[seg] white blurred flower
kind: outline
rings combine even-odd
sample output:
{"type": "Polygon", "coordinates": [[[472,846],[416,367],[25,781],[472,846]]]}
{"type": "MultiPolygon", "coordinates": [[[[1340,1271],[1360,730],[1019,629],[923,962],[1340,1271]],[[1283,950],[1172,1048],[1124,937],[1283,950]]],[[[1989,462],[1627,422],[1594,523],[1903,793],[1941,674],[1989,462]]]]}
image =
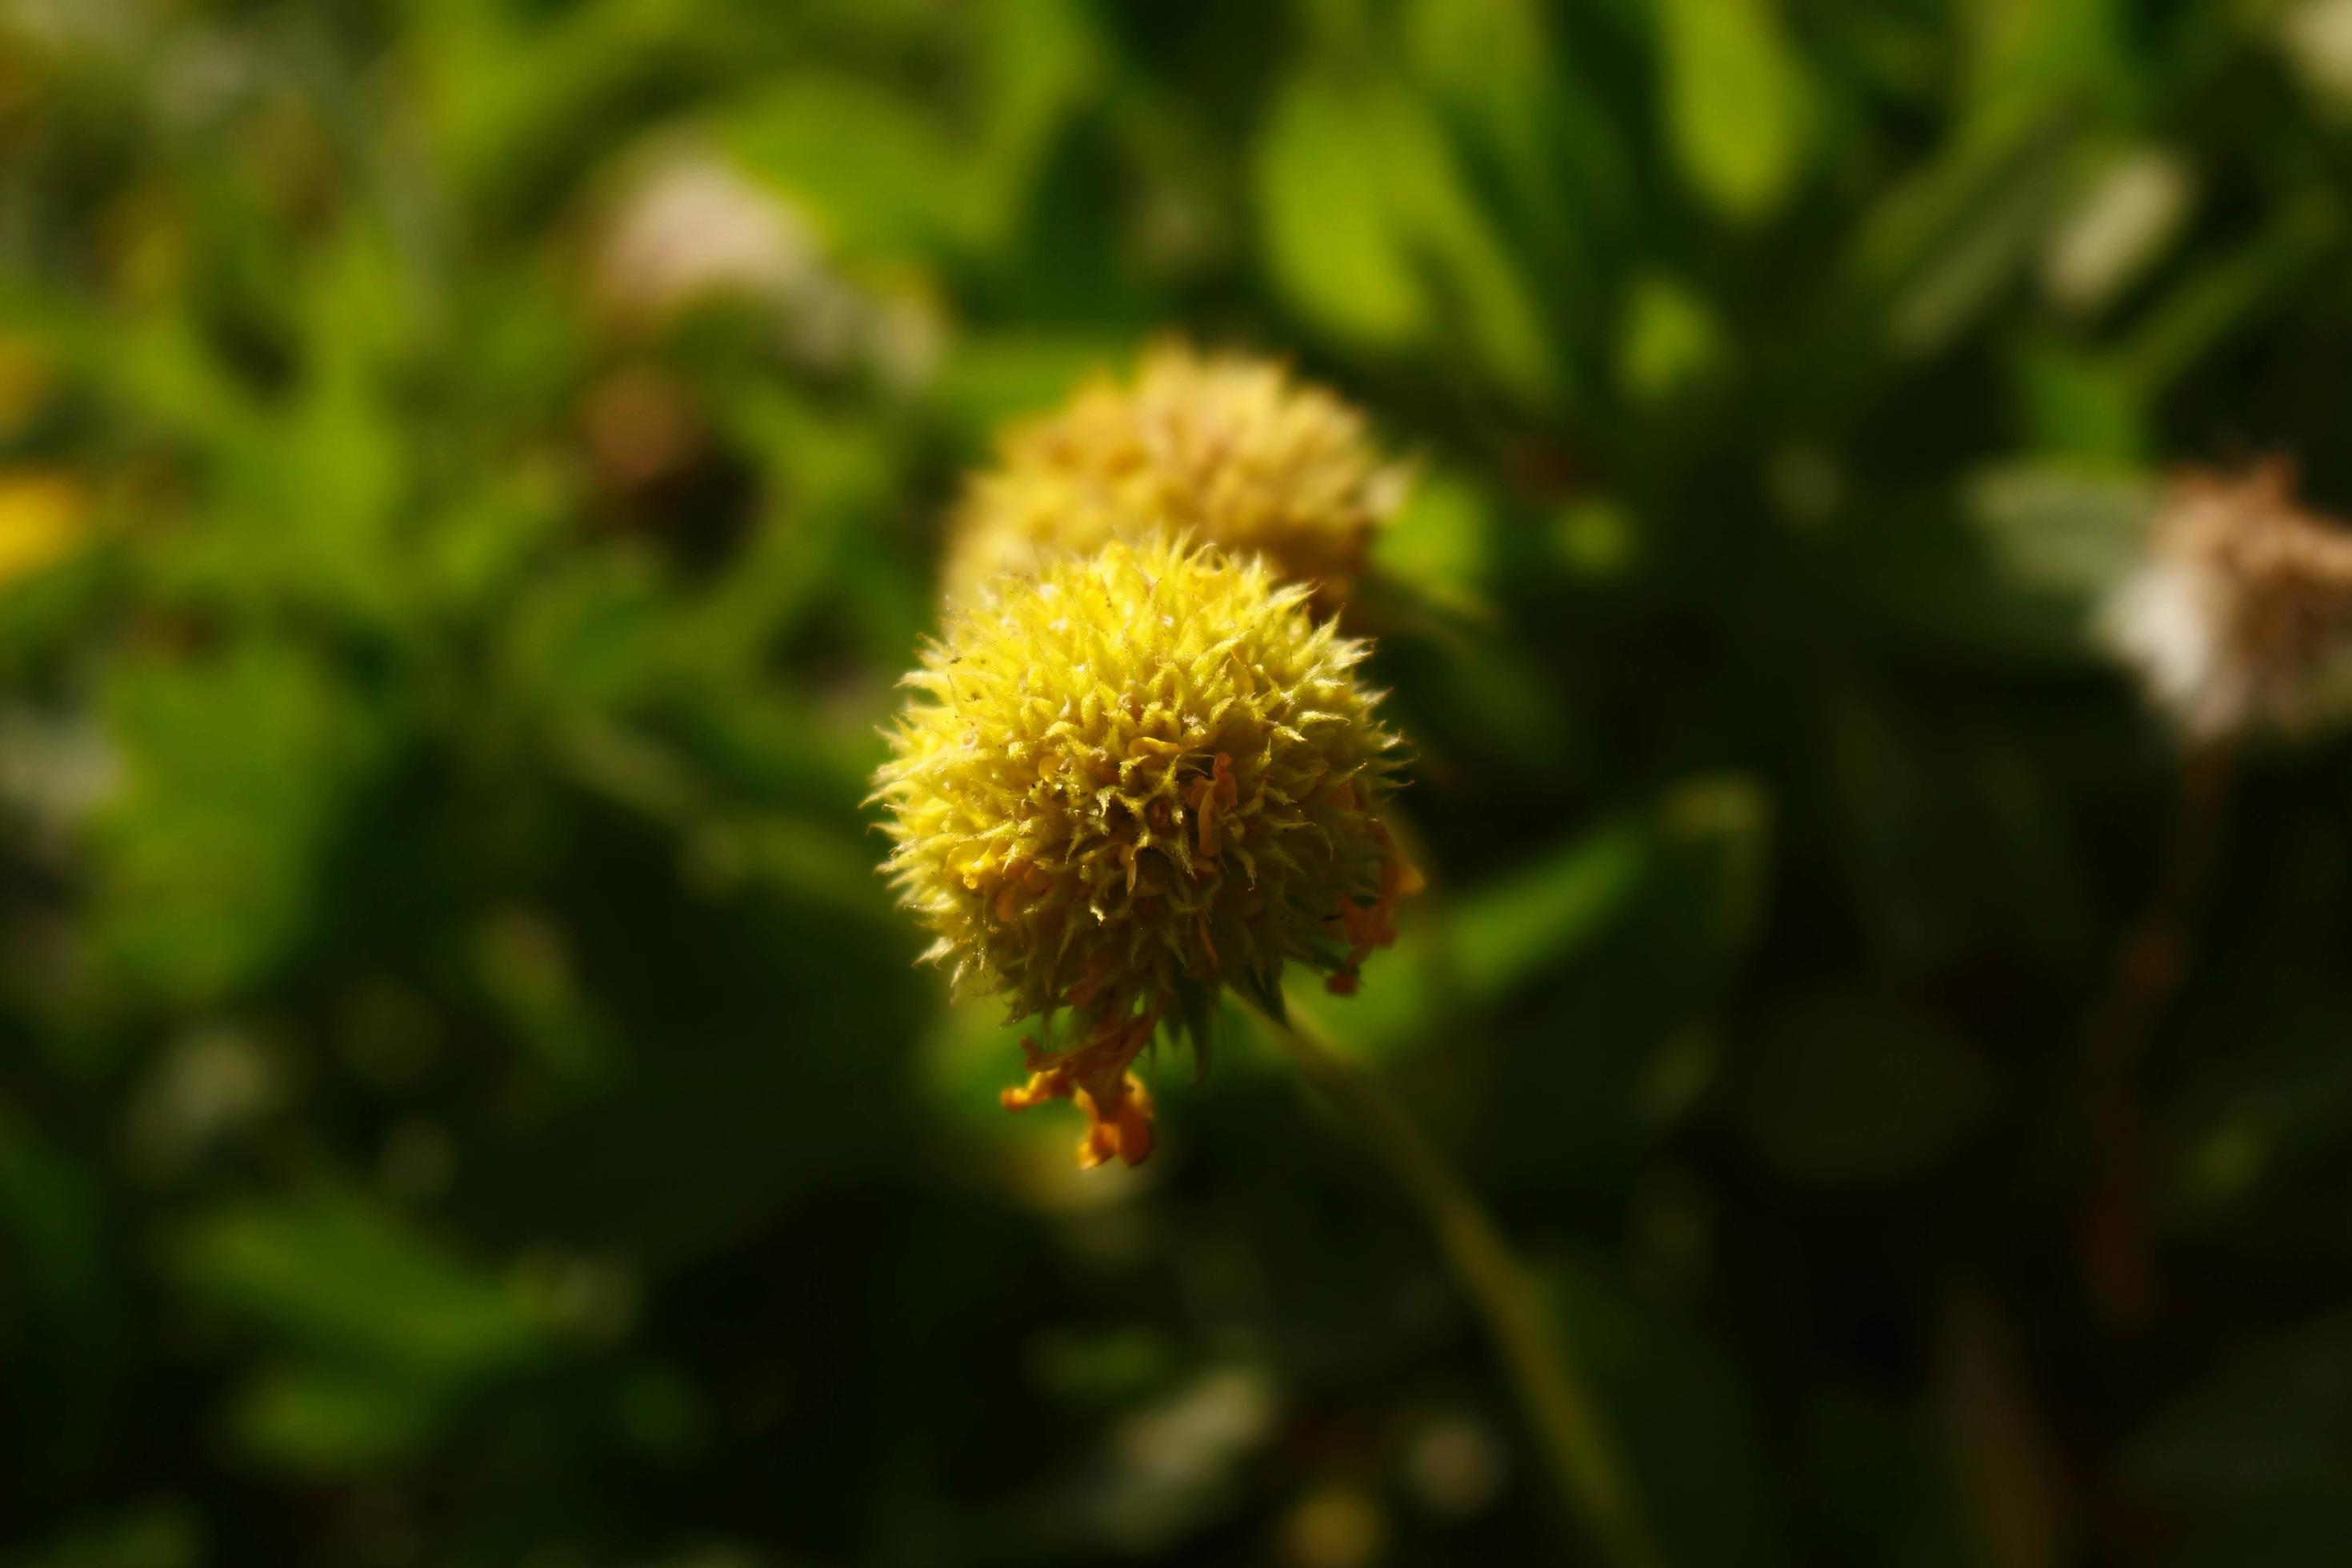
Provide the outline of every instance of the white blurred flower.
{"type": "Polygon", "coordinates": [[[163,1053],[142,1081],[127,1110],[126,1136],[131,1163],[143,1174],[154,1179],[169,1179],[184,1173],[212,1150],[250,1127],[282,1100],[286,1086],[277,1063],[251,1035],[232,1027],[213,1025],[182,1037],[163,1053]]]}
{"type": "Polygon", "coordinates": [[[816,243],[804,220],[777,194],[709,156],[689,153],[665,158],[640,175],[620,200],[596,252],[593,289],[600,303],[618,320],[655,322],[707,300],[730,298],[775,302],[803,288],[822,268],[816,243]]]}
{"type": "Polygon", "coordinates": [[[0,707],[0,816],[13,815],[38,834],[44,845],[52,845],[119,790],[122,772],[121,760],[105,728],[88,714],[51,717],[27,706],[0,707]]]}
{"type": "Polygon", "coordinates": [[[2310,0],[2287,11],[2279,23],[2279,39],[2290,65],[2302,76],[2307,88],[2328,108],[2340,112],[2352,110],[2352,0],[2310,0]]]}
{"type": "Polygon", "coordinates": [[[895,389],[917,388],[933,375],[941,353],[942,325],[937,307],[919,289],[871,288],[845,278],[827,259],[815,227],[789,196],[708,152],[684,149],[656,155],[625,183],[593,248],[591,295],[608,319],[627,329],[658,328],[697,306],[727,300],[748,307],[772,322],[778,349],[790,358],[823,371],[864,366],[895,389]]]}
{"type": "Polygon", "coordinates": [[[1465,1413],[1441,1415],[1426,1421],[1412,1435],[1402,1455],[1403,1478],[1410,1492],[1431,1511],[1444,1516],[1466,1517],[1485,1510],[1500,1491],[1507,1474],[1507,1451],[1490,1426],[1477,1416],[1465,1413]]]}
{"type": "Polygon", "coordinates": [[[1112,1431],[1105,1457],[1105,1471],[1088,1489],[1095,1526],[1113,1542],[1133,1552],[1160,1549],[1223,1508],[1245,1464],[1269,1440],[1281,1413],[1276,1393],[1265,1373],[1254,1367],[1234,1366],[1207,1371],[1183,1388],[1126,1418],[1112,1431]]]}
{"type": "Polygon", "coordinates": [[[2192,742],[2218,740],[2263,729],[2287,733],[2308,731],[2352,707],[2352,530],[2295,504],[2290,467],[2272,463],[2237,479],[2192,474],[2179,480],[2168,505],[2151,524],[2138,565],[2108,599],[2101,626],[2108,640],[2137,669],[2150,698],[2192,742]]]}
{"type": "Polygon", "coordinates": [[[2120,158],[2097,179],[2055,230],[2043,258],[2042,279],[2045,289],[2059,305],[2078,311],[2095,310],[2108,302],[2158,258],[2189,211],[2196,186],[2189,168],[2178,157],[2158,149],[2142,149],[2120,158]]]}

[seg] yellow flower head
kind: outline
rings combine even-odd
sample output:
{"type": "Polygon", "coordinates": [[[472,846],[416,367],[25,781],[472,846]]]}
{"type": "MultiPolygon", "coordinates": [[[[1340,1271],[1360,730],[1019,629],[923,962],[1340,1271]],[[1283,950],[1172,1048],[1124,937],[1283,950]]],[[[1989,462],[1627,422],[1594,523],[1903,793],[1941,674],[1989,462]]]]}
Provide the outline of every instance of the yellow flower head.
{"type": "Polygon", "coordinates": [[[1266,555],[1283,578],[1311,584],[1318,609],[1328,613],[1343,604],[1363,567],[1373,532],[1403,499],[1403,472],[1373,448],[1360,414],[1330,392],[1295,381],[1279,363],[1235,354],[1204,355],[1172,342],[1148,353],[1131,387],[1098,379],[1056,414],[1015,428],[1002,444],[996,468],[974,478],[951,521],[944,581],[950,602],[964,601],[1003,573],[1034,574],[1058,555],[1087,553],[1111,541],[1164,525],[1228,552],[1266,555]]]}
{"type": "Polygon", "coordinates": [[[1129,1067],[1163,1021],[1201,1038],[1219,985],[1275,1007],[1284,964],[1296,960],[1328,973],[1334,990],[1349,991],[1368,952],[1390,940],[1392,905],[1417,884],[1376,815],[1391,782],[1396,745],[1355,673],[1367,647],[1308,616],[1304,585],[1278,585],[1265,563],[1159,540],[1052,562],[1037,577],[1009,578],[957,609],[907,684],[917,691],[890,736],[893,755],[876,781],[895,848],[887,864],[905,902],[938,937],[928,957],[952,963],[957,984],[1008,994],[1013,1019],[1071,1009],[1079,1041],[1057,1055],[1024,1040],[1033,1076],[1008,1106],[1072,1097],[1090,1117],[1080,1161],[1139,1160],[1150,1151],[1150,1102],[1129,1067]]]}

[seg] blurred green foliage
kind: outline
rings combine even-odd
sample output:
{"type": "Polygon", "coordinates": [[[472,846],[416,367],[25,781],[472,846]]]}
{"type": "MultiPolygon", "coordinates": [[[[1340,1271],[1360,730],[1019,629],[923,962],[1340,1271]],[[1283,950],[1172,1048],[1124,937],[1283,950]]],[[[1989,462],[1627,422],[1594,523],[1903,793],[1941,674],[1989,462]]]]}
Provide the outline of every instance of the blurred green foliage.
{"type": "Polygon", "coordinates": [[[1353,1001],[1297,997],[1404,1088],[1550,1278],[1674,1563],[2333,1563],[2352,1552],[2352,1243],[2341,1201],[2352,1130],[2352,749],[2334,741],[2247,762],[2196,957],[2139,1080],[2158,1139],[2156,1316],[2117,1331],[2084,1286],[2082,1024],[2153,884],[2179,784],[2172,748],[2084,635],[2166,464],[2293,452],[2319,498],[2352,503],[2340,409],[2352,323],[2352,11],[2339,0],[1332,0],[1133,7],[1062,0],[415,0],[0,3],[0,1557],[35,1568],[252,1563],[1516,1563],[1554,1560],[1564,1538],[1489,1352],[1379,1169],[1237,1029],[1208,1077],[1160,1059],[1163,1152],[1136,1174],[1070,1171],[1071,1120],[995,1109],[1019,1058],[988,1006],[950,1006],[885,892],[863,798],[898,675],[931,617],[940,516],[992,429],[1166,330],[1277,351],[1363,402],[1421,479],[1362,617],[1418,756],[1405,824],[1434,883],[1353,1001]]]}

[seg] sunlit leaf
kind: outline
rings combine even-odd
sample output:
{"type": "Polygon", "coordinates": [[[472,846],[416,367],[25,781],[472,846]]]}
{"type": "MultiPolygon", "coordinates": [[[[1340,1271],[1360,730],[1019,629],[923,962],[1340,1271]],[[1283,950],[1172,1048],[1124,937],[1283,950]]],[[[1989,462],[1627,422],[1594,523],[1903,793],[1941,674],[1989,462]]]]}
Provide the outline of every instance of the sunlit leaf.
{"type": "Polygon", "coordinates": [[[1388,176],[1378,151],[1387,140],[1379,121],[1392,106],[1310,75],[1288,85],[1273,110],[1256,155],[1256,190],[1266,263],[1275,282],[1307,317],[1336,331],[1378,346],[1398,346],[1422,331],[1429,316],[1407,237],[1383,184],[1388,176]]]}
{"type": "Polygon", "coordinates": [[[1722,331],[1704,300],[1670,279],[1651,276],[1636,282],[1625,310],[1618,359],[1620,384],[1636,401],[1650,402],[1673,395],[1706,374],[1723,353],[1722,331]]]}
{"type": "Polygon", "coordinates": [[[1665,0],[1657,9],[1664,80],[1663,99],[1668,137],[1685,177],[1700,195],[1728,217],[1743,221],[1763,216],[1782,203],[1801,171],[1807,129],[1806,89],[1801,62],[1782,30],[1774,0],[1665,0]]]}
{"type": "Polygon", "coordinates": [[[1300,310],[1328,330],[1369,346],[1392,348],[1450,327],[1465,334],[1486,374],[1519,395],[1544,401],[1559,391],[1559,365],[1544,350],[1549,328],[1514,257],[1485,214],[1441,125],[1418,99],[1391,84],[1342,81],[1311,72],[1290,84],[1277,102],[1259,153],[1256,170],[1262,239],[1272,279],[1300,310]]]}
{"type": "Polygon", "coordinates": [[[844,258],[933,252],[964,243],[984,217],[968,168],[946,136],[909,101],[839,78],[803,76],[777,80],[730,113],[726,127],[726,143],[746,166],[812,210],[827,242],[844,258]]]}

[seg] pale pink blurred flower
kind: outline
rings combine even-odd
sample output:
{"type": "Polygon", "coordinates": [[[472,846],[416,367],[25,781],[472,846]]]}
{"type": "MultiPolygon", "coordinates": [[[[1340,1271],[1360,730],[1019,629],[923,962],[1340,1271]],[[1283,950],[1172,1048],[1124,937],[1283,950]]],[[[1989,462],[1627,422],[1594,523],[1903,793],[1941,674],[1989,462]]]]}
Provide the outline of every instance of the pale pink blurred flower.
{"type": "Polygon", "coordinates": [[[2102,622],[2107,638],[2136,668],[2151,700],[2192,742],[2212,742],[2262,731],[2288,734],[2305,733],[2352,710],[2352,530],[2296,502],[2293,466],[2273,461],[2241,476],[2184,474],[2150,526],[2139,563],[2108,601],[2102,622]]]}

